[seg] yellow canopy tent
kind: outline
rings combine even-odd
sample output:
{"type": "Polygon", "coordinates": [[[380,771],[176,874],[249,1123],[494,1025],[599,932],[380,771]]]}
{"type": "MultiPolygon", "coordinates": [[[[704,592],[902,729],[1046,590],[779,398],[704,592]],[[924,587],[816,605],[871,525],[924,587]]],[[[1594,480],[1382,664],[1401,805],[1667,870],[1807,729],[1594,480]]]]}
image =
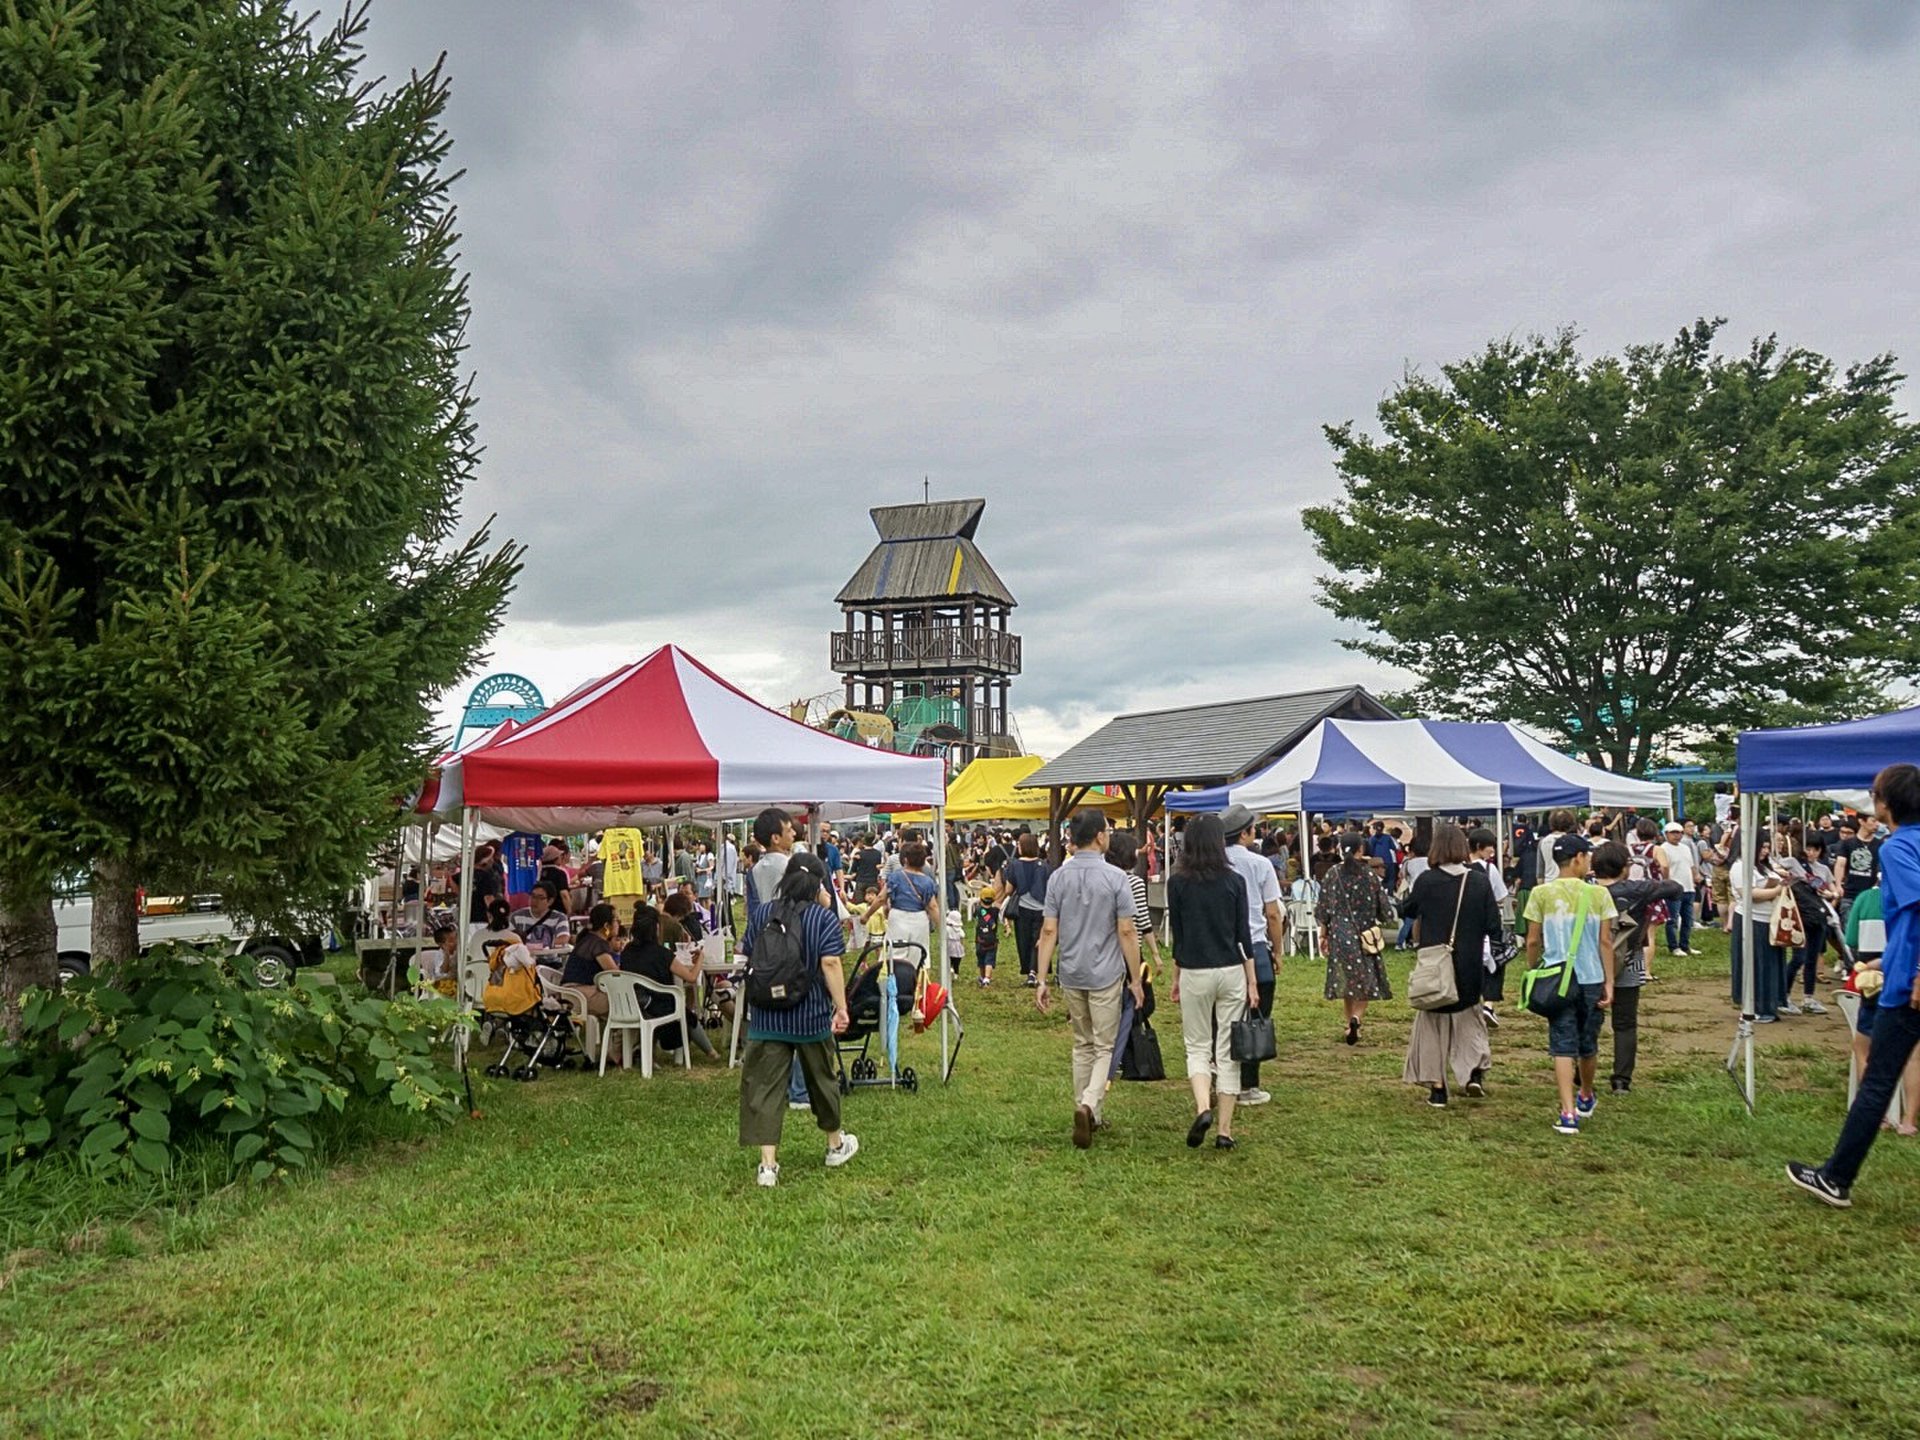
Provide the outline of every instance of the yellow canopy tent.
{"type": "MultiPolygon", "coordinates": [[[[1042,757],[1028,755],[1015,757],[978,758],[969,763],[949,784],[945,814],[948,821],[1036,821],[1044,825],[1048,818],[1048,791],[1014,788],[1043,765],[1042,757]]],[[[1128,813],[1128,802],[1121,797],[1090,792],[1083,804],[1123,819],[1128,813]]],[[[891,818],[896,825],[930,824],[931,810],[892,814],[891,818]]]]}

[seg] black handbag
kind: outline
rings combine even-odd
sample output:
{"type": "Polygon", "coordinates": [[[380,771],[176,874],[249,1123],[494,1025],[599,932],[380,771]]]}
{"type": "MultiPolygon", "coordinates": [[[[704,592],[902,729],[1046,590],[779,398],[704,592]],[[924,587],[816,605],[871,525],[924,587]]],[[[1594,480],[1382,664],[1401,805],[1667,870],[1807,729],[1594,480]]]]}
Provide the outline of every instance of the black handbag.
{"type": "Polygon", "coordinates": [[[1157,1081],[1165,1079],[1165,1071],[1159,1042],[1151,1025],[1143,1018],[1135,1018],[1122,1059],[1122,1078],[1137,1081],[1157,1081]]]}
{"type": "Polygon", "coordinates": [[[1230,1055],[1233,1060],[1245,1063],[1256,1063],[1275,1059],[1277,1055],[1276,1040],[1271,1020],[1250,1008],[1242,1018],[1232,1022],[1230,1029],[1230,1055]]]}

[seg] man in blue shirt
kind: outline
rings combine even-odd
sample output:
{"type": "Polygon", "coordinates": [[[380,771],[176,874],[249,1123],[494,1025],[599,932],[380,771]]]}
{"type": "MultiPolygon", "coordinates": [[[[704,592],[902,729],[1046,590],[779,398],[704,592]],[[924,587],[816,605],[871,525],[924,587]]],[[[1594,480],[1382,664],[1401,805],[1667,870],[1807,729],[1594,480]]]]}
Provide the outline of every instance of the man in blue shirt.
{"type": "Polygon", "coordinates": [[[1836,1209],[1851,1207],[1850,1189],[1875,1140],[1905,1066],[1920,1039],[1920,995],[1915,989],[1916,960],[1920,958],[1920,767],[1902,763],[1882,769],[1871,788],[1877,817],[1894,830],[1879,852],[1880,886],[1887,944],[1881,963],[1884,979],[1867,1067],[1831,1157],[1818,1168],[1794,1162],[1787,1164],[1789,1180],[1836,1209]]]}

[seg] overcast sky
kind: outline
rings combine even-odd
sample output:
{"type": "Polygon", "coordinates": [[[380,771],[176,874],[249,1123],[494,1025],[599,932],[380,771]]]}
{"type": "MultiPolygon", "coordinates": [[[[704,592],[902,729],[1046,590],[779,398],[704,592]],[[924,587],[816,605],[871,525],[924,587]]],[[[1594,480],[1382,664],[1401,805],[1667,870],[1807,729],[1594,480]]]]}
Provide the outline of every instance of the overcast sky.
{"type": "Polygon", "coordinates": [[[467,508],[531,551],[491,667],[525,672],[553,699],[583,679],[671,639],[773,704],[833,688],[825,637],[839,622],[833,596],[874,543],[867,507],[934,497],[986,497],[980,544],[1016,596],[1027,669],[1012,691],[1028,747],[1051,754],[1118,711],[1394,677],[1337,645],[1338,628],[1311,600],[1317,568],[1297,512],[1335,493],[1322,422],[1365,421],[1408,366],[1430,369],[1498,337],[1576,325],[1593,351],[1667,338],[1697,315],[1726,315],[1732,344],[1771,330],[1844,361],[1891,349],[1911,361],[1920,277],[1920,7],[1909,3],[1299,3],[1271,6],[687,5],[609,0],[375,0],[368,70],[398,77],[448,51],[481,433],[488,452],[467,508]]]}

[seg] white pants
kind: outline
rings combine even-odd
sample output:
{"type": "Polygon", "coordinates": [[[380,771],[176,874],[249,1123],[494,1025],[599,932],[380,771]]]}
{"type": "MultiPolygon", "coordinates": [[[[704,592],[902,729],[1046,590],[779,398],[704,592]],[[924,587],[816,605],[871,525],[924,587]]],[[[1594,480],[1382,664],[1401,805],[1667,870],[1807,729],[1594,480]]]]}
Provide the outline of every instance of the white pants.
{"type": "Polygon", "coordinates": [[[889,910],[887,922],[887,940],[890,947],[897,943],[913,943],[922,947],[928,964],[933,967],[932,974],[939,974],[939,958],[931,947],[929,917],[926,911],[912,912],[889,910]]]}
{"type": "Polygon", "coordinates": [[[1237,964],[1218,968],[1183,969],[1178,972],[1183,1035],[1188,1077],[1211,1072],[1217,1093],[1238,1095],[1242,1090],[1240,1062],[1231,1059],[1231,1025],[1249,1011],[1245,966],[1237,964]]]}

